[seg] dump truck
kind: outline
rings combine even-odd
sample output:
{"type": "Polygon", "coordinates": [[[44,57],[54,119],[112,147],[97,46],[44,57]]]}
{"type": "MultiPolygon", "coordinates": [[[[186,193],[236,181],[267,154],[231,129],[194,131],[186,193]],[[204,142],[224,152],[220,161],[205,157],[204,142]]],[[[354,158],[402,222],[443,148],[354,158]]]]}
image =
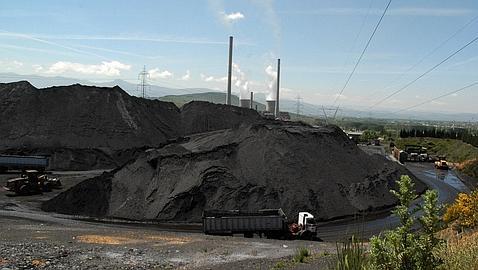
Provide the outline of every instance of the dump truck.
{"type": "Polygon", "coordinates": [[[279,239],[316,239],[317,231],[314,216],[307,212],[300,212],[298,222],[290,224],[282,209],[264,209],[257,211],[227,210],[207,210],[203,212],[203,230],[205,234],[214,235],[226,235],[243,234],[244,237],[251,238],[256,234],[260,237],[264,236],[268,238],[279,239]]]}
{"type": "Polygon", "coordinates": [[[60,180],[56,178],[52,178],[45,174],[35,170],[26,170],[20,177],[7,180],[6,186],[4,188],[8,191],[14,192],[18,195],[32,195],[39,194],[50,191],[56,188],[61,188],[62,185],[60,180]]]}
{"type": "Polygon", "coordinates": [[[32,156],[10,155],[0,155],[0,173],[5,172],[9,170],[34,170],[43,171],[47,168],[49,163],[47,157],[41,156],[32,156]]]}

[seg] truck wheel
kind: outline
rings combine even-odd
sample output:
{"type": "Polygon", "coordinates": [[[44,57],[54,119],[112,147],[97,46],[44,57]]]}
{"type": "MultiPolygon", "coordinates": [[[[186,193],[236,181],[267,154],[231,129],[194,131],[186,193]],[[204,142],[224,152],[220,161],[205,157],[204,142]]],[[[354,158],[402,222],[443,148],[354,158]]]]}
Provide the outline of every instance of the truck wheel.
{"type": "Polygon", "coordinates": [[[20,187],[17,193],[20,195],[29,195],[30,191],[29,187],[27,185],[24,185],[20,186],[20,187]]]}

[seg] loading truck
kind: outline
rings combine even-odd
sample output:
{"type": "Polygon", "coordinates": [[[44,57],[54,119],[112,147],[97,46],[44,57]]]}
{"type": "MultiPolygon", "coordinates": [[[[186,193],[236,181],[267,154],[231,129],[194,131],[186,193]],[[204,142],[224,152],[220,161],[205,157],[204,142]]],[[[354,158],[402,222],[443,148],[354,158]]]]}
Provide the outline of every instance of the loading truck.
{"type": "Polygon", "coordinates": [[[5,172],[9,170],[23,170],[21,171],[29,170],[34,170],[43,171],[47,168],[48,164],[48,158],[43,156],[32,156],[10,155],[0,155],[0,173],[5,172]]]}
{"type": "Polygon", "coordinates": [[[205,234],[214,235],[226,235],[243,234],[244,237],[251,238],[256,234],[260,237],[264,236],[268,238],[281,239],[315,239],[317,235],[317,229],[313,215],[307,212],[300,212],[297,223],[289,224],[287,217],[281,209],[265,209],[257,211],[227,210],[205,210],[203,213],[203,230],[205,234]]]}

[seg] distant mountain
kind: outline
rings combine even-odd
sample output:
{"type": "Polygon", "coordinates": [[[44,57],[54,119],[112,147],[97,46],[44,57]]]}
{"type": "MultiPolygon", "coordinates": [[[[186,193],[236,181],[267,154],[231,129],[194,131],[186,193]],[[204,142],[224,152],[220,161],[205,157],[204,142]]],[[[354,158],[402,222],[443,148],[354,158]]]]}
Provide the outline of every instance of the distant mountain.
{"type": "MultiPolygon", "coordinates": [[[[478,114],[468,113],[448,113],[428,112],[406,111],[396,114],[391,111],[382,110],[376,111],[368,111],[366,107],[354,106],[356,107],[343,107],[337,113],[337,117],[377,118],[386,119],[400,119],[421,120],[444,121],[478,121],[478,114]]],[[[41,88],[55,86],[66,86],[79,83],[85,85],[105,87],[112,87],[117,85],[130,94],[137,96],[139,95],[137,84],[132,83],[122,80],[115,80],[107,82],[96,82],[59,76],[49,77],[34,75],[21,75],[13,73],[0,73],[0,82],[13,82],[22,80],[26,80],[36,87],[41,88]]],[[[205,101],[222,104],[225,100],[225,93],[205,88],[171,88],[154,85],[150,85],[146,90],[146,94],[152,99],[158,99],[173,102],[180,106],[192,100],[205,101]]],[[[301,102],[299,106],[300,114],[307,116],[324,118],[324,110],[327,117],[333,117],[336,111],[326,106],[316,105],[305,102],[301,102]]],[[[293,113],[297,113],[297,101],[285,99],[281,99],[280,105],[281,111],[285,111],[293,113]]],[[[265,110],[266,95],[262,93],[256,93],[254,96],[258,110],[265,110]]],[[[239,98],[233,94],[232,101],[233,105],[239,105],[239,98]]]]}

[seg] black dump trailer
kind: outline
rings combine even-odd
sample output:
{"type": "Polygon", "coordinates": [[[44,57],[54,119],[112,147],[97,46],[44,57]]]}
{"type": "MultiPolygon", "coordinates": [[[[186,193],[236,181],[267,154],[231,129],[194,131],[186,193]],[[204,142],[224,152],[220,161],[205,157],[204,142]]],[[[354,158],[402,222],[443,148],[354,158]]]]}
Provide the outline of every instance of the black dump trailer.
{"type": "Polygon", "coordinates": [[[216,235],[223,235],[244,234],[244,237],[253,237],[254,234],[263,235],[269,238],[287,238],[289,235],[289,231],[287,218],[282,209],[264,209],[266,210],[252,211],[230,210],[205,210],[203,213],[203,230],[205,234],[216,235]]]}
{"type": "Polygon", "coordinates": [[[5,172],[9,170],[33,170],[44,171],[48,166],[48,158],[43,156],[31,156],[9,155],[0,155],[0,172],[5,172]]]}

